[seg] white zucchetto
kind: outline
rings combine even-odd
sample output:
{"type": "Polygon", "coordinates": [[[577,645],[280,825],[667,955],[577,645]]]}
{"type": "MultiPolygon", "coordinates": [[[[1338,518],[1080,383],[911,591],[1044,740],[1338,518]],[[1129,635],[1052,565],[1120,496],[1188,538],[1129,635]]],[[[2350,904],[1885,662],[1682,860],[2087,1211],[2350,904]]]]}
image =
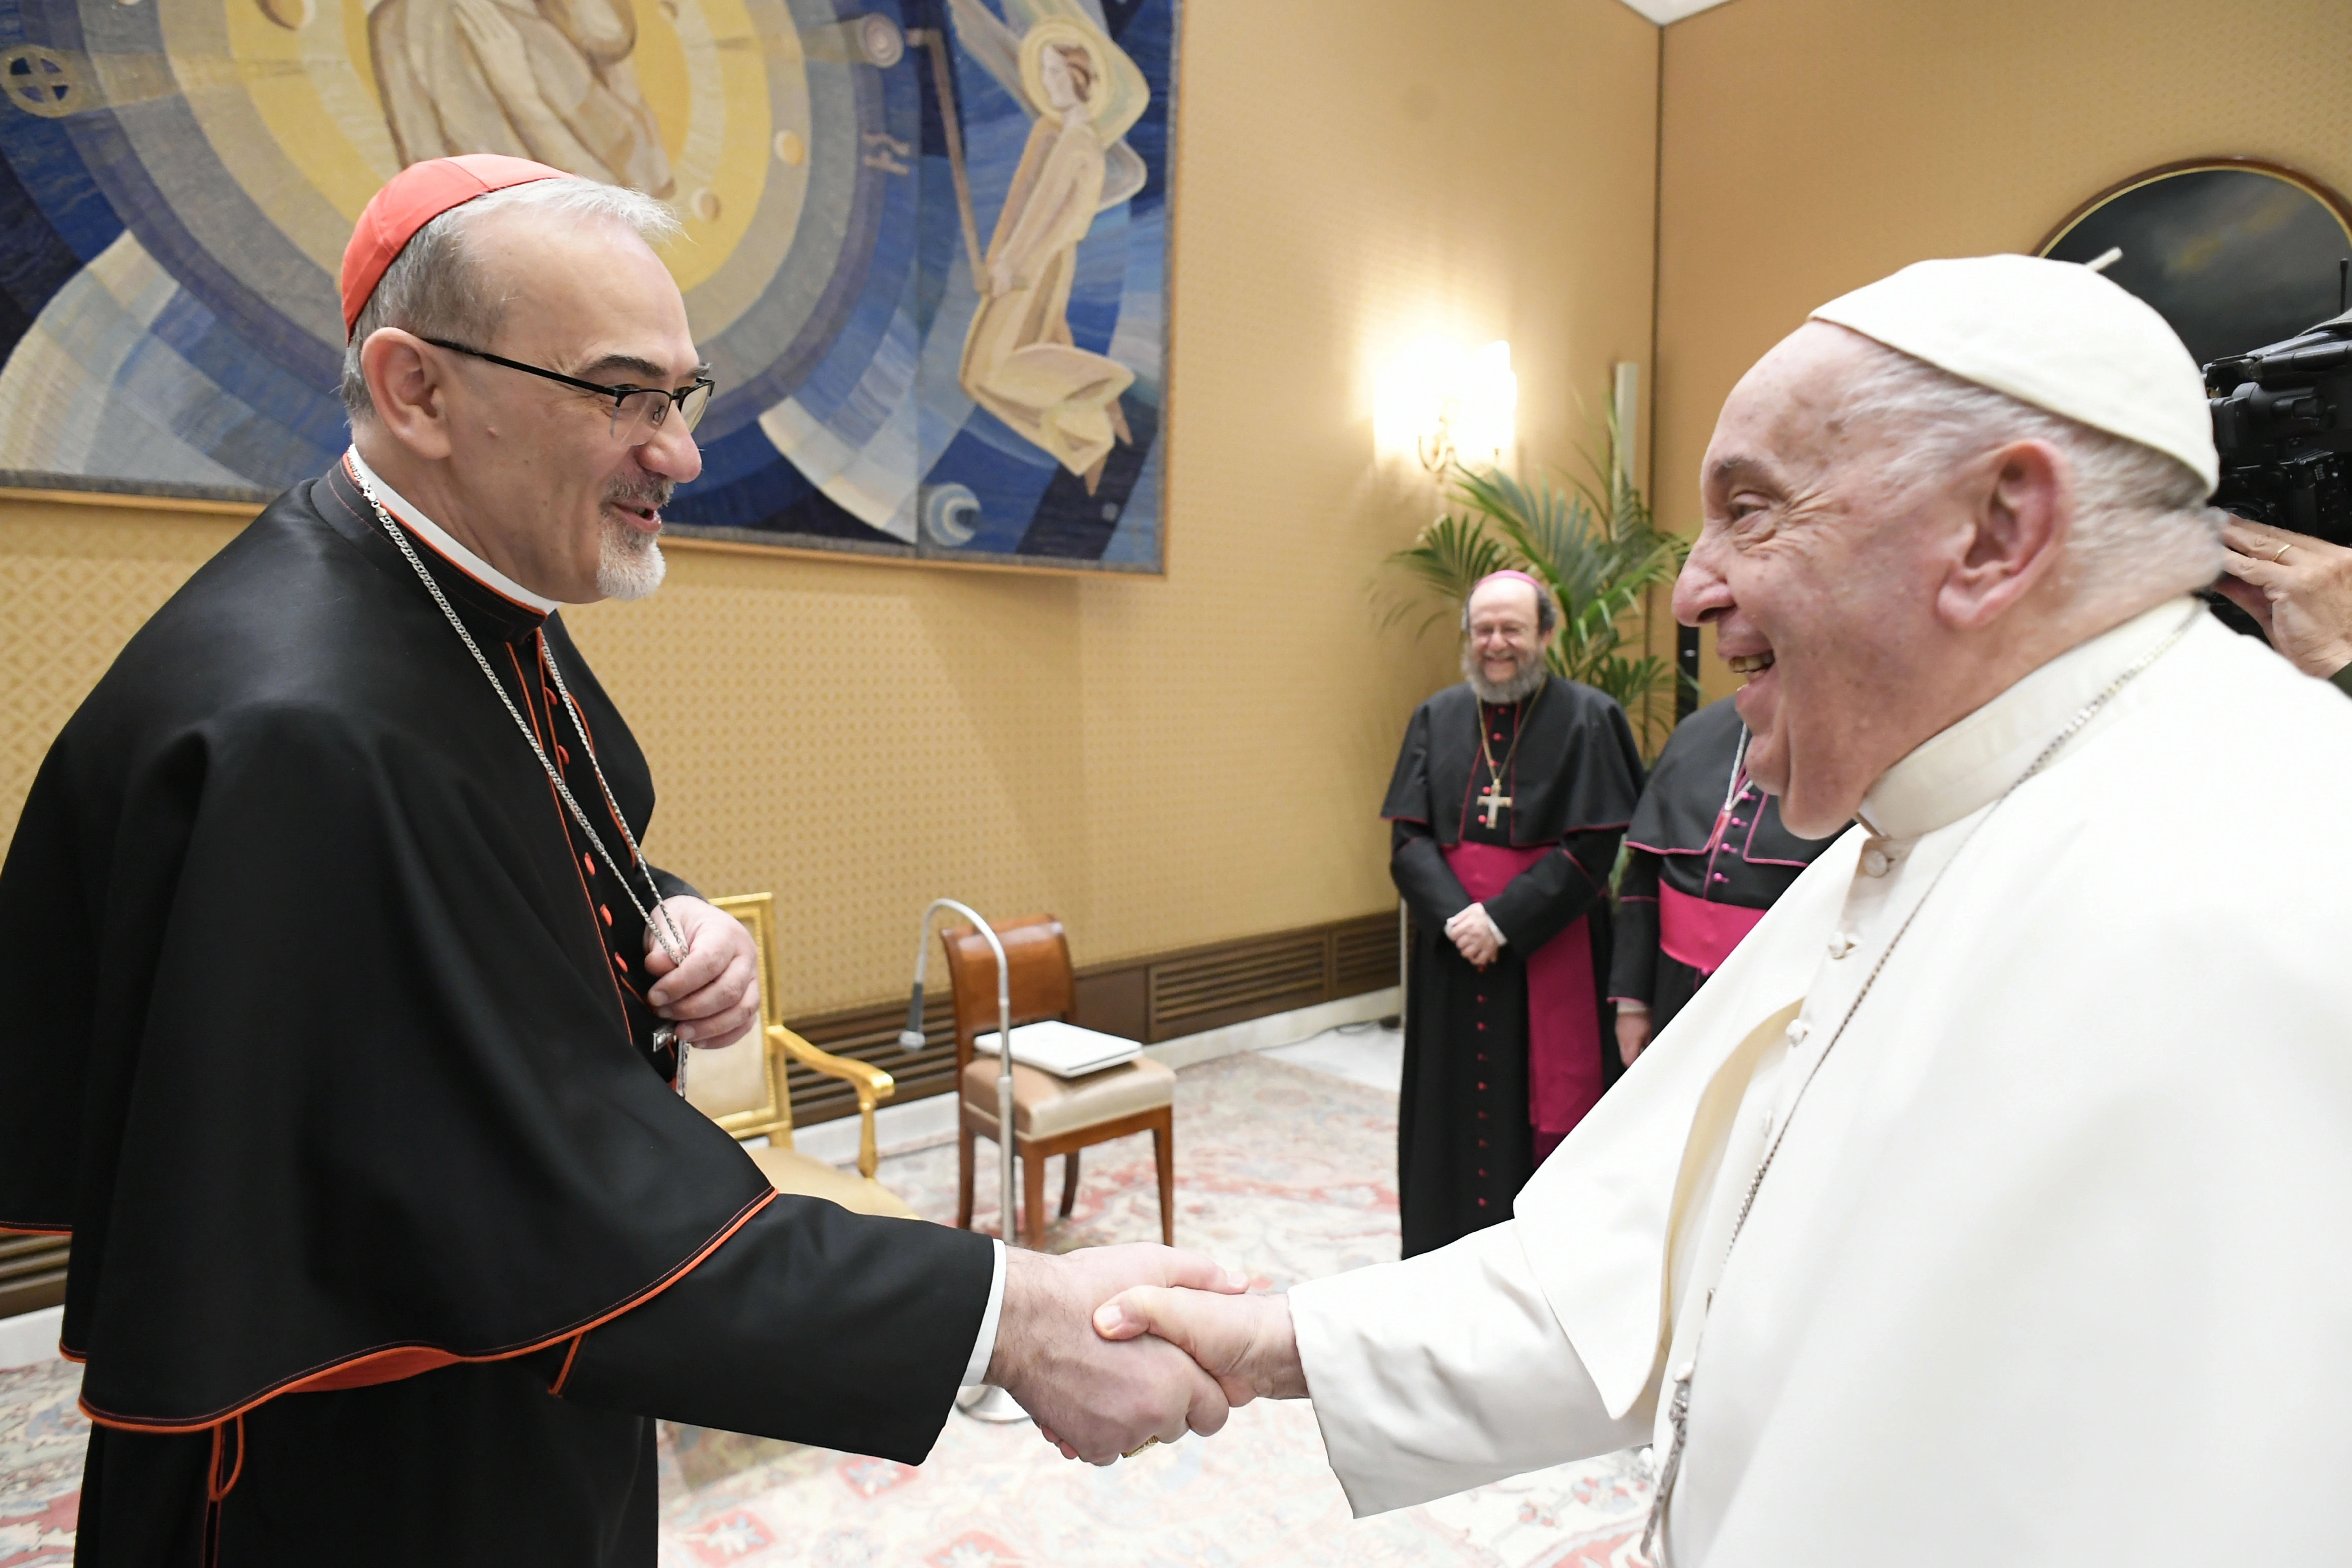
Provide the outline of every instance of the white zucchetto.
{"type": "Polygon", "coordinates": [[[2169,455],[2197,473],[2210,489],[2218,482],[2219,469],[2203,375],[2177,334],[2156,309],[2084,265],[2005,254],[1919,262],[1814,310],[1811,318],[1844,327],[1974,384],[2169,455]]]}

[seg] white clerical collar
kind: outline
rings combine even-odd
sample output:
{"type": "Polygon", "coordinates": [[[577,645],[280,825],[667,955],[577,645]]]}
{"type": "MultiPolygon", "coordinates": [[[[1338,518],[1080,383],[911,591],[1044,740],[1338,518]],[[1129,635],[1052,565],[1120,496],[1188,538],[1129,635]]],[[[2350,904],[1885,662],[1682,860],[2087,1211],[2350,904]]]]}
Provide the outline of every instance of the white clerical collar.
{"type": "Polygon", "coordinates": [[[2041,666],[1959,721],[1927,740],[1885,772],[1865,795],[1857,816],[1874,834],[1895,838],[1915,837],[1953,823],[1990,803],[2010,787],[2084,705],[2200,609],[2186,596],[2165,601],[2041,666]]]}
{"type": "Polygon", "coordinates": [[[397,492],[368,466],[354,444],[346,454],[355,474],[374,491],[378,501],[401,523],[467,574],[502,595],[543,615],[553,614],[562,603],[533,592],[519,584],[471,552],[397,492]]]}

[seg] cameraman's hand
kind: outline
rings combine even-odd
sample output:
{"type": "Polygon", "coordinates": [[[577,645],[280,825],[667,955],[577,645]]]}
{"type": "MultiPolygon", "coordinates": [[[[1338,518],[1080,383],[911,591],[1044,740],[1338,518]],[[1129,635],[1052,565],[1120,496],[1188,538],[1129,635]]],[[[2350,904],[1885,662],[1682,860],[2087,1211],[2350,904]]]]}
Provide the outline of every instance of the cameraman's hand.
{"type": "Polygon", "coordinates": [[[2352,549],[2231,516],[2223,535],[2229,552],[2217,589],[2261,623],[2273,647],[2306,674],[2326,679],[2352,665],[2352,549]]]}

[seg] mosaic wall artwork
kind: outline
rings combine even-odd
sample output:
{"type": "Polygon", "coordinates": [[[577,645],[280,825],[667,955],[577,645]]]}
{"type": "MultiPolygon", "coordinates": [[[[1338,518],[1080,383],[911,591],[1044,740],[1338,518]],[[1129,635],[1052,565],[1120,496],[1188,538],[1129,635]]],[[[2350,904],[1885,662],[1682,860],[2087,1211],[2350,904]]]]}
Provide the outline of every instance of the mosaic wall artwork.
{"type": "Polygon", "coordinates": [[[1178,0],[0,0],[0,484],[257,499],[328,466],[347,437],[335,389],[342,339],[334,281],[352,222],[372,193],[406,162],[457,152],[510,152],[663,196],[687,226],[667,258],[720,392],[698,432],[707,467],[670,509],[681,534],[839,551],[1153,573],[1160,569],[1168,195],[1178,0]]]}

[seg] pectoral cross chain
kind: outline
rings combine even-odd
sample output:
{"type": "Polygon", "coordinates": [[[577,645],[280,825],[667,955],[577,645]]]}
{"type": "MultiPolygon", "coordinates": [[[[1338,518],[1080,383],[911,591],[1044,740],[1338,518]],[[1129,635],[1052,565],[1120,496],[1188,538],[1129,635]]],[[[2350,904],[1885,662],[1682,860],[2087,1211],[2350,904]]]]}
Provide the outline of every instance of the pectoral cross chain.
{"type": "Polygon", "coordinates": [[[1489,774],[1489,782],[1484,788],[1476,804],[1484,810],[1483,826],[1490,831],[1496,826],[1499,811],[1513,806],[1513,797],[1501,793],[1504,774],[1510,770],[1535,704],[1541,697],[1540,688],[1523,708],[1515,708],[1514,733],[1510,747],[1498,764],[1488,742],[1486,704],[1480,703],[1478,736],[1481,752],[1489,774]]]}

